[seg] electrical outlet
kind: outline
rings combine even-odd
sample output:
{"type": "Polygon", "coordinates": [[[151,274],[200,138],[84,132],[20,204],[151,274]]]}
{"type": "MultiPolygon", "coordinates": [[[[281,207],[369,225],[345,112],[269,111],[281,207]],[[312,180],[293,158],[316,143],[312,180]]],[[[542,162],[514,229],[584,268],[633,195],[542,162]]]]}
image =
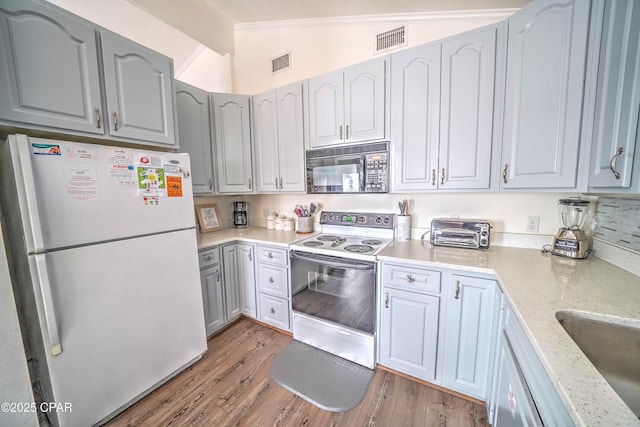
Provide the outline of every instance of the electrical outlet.
{"type": "Polygon", "coordinates": [[[529,232],[533,233],[537,233],[539,230],[540,221],[540,217],[538,216],[529,216],[527,219],[526,231],[529,232]]]}

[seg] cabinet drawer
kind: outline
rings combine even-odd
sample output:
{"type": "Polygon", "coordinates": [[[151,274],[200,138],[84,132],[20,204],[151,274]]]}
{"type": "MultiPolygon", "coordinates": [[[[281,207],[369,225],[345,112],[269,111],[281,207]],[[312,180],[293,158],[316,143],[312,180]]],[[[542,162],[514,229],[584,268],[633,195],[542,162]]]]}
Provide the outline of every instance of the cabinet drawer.
{"type": "Polygon", "coordinates": [[[260,262],[266,262],[272,264],[286,266],[288,265],[288,253],[287,249],[279,248],[258,246],[257,251],[257,260],[260,262]]]}
{"type": "Polygon", "coordinates": [[[199,259],[199,264],[201,270],[209,266],[219,264],[220,260],[219,251],[219,247],[212,248],[203,250],[198,253],[199,259]]]}
{"type": "Polygon", "coordinates": [[[289,301],[287,300],[260,293],[259,296],[259,320],[278,328],[289,331],[290,329],[289,301]]]}
{"type": "Polygon", "coordinates": [[[287,267],[276,266],[260,263],[258,265],[258,286],[259,292],[263,292],[273,296],[284,298],[288,298],[289,292],[288,269],[287,267]]]}
{"type": "Polygon", "coordinates": [[[441,272],[417,267],[415,266],[388,264],[383,264],[382,280],[384,285],[412,291],[422,291],[436,293],[440,293],[441,276],[441,272]]]}

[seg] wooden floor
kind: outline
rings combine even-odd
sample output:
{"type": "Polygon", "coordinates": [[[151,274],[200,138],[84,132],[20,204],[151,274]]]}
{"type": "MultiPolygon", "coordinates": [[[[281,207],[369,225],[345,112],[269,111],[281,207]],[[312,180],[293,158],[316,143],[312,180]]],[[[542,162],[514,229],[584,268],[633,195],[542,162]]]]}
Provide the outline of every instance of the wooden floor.
{"type": "Polygon", "coordinates": [[[380,369],[376,370],[368,392],[362,403],[351,411],[336,413],[322,410],[282,388],[271,380],[269,363],[291,341],[291,337],[243,318],[208,341],[208,350],[203,359],[112,420],[108,426],[169,426],[194,425],[219,426],[429,426],[487,426],[486,409],[482,406],[380,369]]]}

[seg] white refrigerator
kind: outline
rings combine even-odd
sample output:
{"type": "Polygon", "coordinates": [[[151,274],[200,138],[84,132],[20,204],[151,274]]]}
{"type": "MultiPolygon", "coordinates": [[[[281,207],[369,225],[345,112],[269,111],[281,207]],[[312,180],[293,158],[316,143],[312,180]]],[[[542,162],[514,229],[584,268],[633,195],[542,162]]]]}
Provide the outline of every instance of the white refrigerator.
{"type": "Polygon", "coordinates": [[[0,203],[6,243],[31,377],[40,417],[63,426],[87,426],[106,420],[200,358],[207,349],[197,253],[197,243],[188,155],[33,138],[15,134],[0,146],[0,203]]]}

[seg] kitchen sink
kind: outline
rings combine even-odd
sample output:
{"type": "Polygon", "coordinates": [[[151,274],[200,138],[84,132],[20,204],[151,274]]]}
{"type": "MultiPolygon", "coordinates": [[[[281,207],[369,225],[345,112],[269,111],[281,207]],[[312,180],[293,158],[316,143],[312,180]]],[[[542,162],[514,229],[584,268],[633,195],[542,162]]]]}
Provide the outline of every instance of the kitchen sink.
{"type": "Polygon", "coordinates": [[[640,326],[633,326],[616,323],[616,319],[608,316],[568,311],[561,311],[556,313],[557,319],[569,335],[601,374],[636,416],[640,417],[640,326]]]}

